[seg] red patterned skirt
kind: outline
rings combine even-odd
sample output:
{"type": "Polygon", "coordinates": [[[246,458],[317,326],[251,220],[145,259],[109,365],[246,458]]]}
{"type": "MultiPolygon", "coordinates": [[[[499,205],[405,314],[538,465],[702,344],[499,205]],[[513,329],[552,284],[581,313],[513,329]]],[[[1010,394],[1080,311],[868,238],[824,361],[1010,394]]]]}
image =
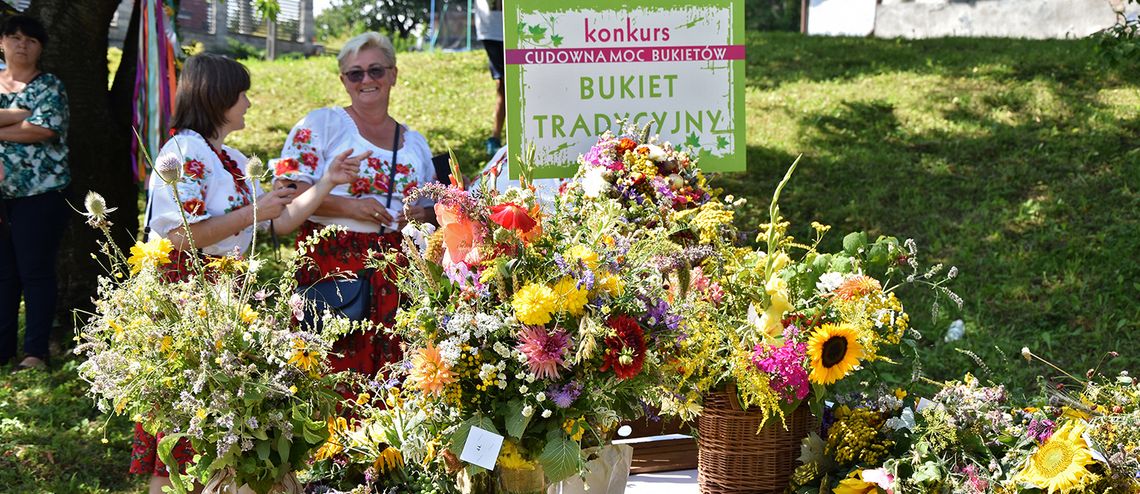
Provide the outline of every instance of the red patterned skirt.
{"type": "MultiPolygon", "coordinates": [[[[319,242],[308,255],[314,262],[309,269],[300,271],[297,277],[298,284],[302,286],[321,281],[325,276],[336,273],[356,273],[365,269],[366,253],[369,249],[378,253],[400,248],[401,235],[398,231],[385,234],[344,231],[319,242]]],[[[353,333],[336,342],[333,349],[339,356],[330,356],[330,364],[333,371],[351,370],[372,377],[387,364],[398,362],[402,357],[399,337],[375,329],[370,331],[353,333]]],[[[377,328],[389,328],[394,324],[396,312],[400,302],[400,297],[395,281],[395,269],[374,271],[370,279],[372,297],[370,318],[377,328]]],[[[306,239],[322,230],[324,226],[307,220],[300,228],[297,238],[298,245],[306,239]]]]}

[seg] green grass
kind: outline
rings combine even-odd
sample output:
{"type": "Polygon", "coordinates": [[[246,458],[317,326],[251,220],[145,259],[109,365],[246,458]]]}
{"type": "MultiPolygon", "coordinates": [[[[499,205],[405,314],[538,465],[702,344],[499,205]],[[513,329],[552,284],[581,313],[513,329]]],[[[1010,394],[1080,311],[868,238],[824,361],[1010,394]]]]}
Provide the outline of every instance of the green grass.
{"type": "MultiPolygon", "coordinates": [[[[920,344],[924,374],[935,379],[954,379],[968,371],[1010,384],[1016,390],[1032,390],[1038,375],[1053,375],[1043,365],[1027,365],[1016,356],[1024,345],[1078,374],[1095,365],[1105,351],[1119,351],[1106,370],[1140,369],[1140,280],[1140,94],[1139,67],[1105,68],[1087,41],[1029,41],[994,39],[899,40],[807,38],[792,34],[752,34],[748,40],[748,172],[714,179],[726,192],[749,198],[740,226],[755,230],[778,178],[799,153],[805,156],[780,205],[801,238],[812,219],[834,226],[836,232],[858,229],[917,240],[923,261],[958,265],[961,274],[954,286],[965,300],[965,308],[933,322],[925,293],[906,291],[914,326],[925,335],[920,344]],[[966,338],[948,345],[940,338],[953,317],[967,321],[966,338]],[[959,350],[973,351],[985,360],[989,374],[959,350]]],[[[70,363],[48,375],[0,376],[0,486],[13,486],[14,492],[129,492],[141,484],[127,476],[129,423],[111,420],[106,445],[100,444],[102,417],[93,410],[70,363]]],[[[493,87],[481,52],[462,54],[400,54],[399,86],[393,94],[393,116],[424,134],[436,153],[453,148],[468,171],[483,161],[482,141],[489,135],[493,87]]],[[[248,153],[274,158],[291,126],[313,107],[348,103],[337,78],[334,58],[274,62],[247,61],[253,77],[248,128],[232,136],[230,142],[248,153]]],[[[910,379],[909,367],[885,370],[892,383],[910,379]]],[[[837,247],[841,237],[837,232],[826,247],[837,247]]]]}

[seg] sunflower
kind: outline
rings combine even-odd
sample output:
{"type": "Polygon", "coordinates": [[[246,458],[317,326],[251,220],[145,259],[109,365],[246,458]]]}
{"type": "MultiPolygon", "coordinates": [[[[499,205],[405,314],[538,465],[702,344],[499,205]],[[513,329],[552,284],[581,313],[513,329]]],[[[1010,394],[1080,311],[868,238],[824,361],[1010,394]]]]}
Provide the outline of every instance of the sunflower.
{"type": "Polygon", "coordinates": [[[1045,491],[1049,494],[1079,491],[1087,482],[1095,479],[1096,475],[1088,471],[1085,467],[1095,462],[1083,436],[1086,429],[1085,421],[1070,420],[1062,426],[1030,457],[1022,471],[1014,479],[1018,481],[1031,484],[1045,491]]]}
{"type": "Polygon", "coordinates": [[[863,348],[857,340],[857,330],[849,325],[823,324],[809,339],[807,352],[810,359],[811,373],[809,377],[813,383],[828,385],[845,377],[855,367],[859,364],[859,360],[863,355],[863,348]]]}

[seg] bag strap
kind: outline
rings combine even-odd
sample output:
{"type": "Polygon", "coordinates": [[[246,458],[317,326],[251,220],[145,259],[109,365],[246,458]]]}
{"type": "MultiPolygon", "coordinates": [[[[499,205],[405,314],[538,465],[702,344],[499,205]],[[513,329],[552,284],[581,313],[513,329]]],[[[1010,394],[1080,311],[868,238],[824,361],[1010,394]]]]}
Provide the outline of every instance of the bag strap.
{"type": "MultiPolygon", "coordinates": [[[[386,208],[390,210],[395,185],[394,181],[397,167],[397,160],[400,137],[402,128],[398,121],[394,120],[395,126],[392,155],[390,166],[389,180],[387,181],[388,189],[386,200],[386,208]]],[[[385,232],[386,227],[382,225],[380,229],[380,234],[385,232]]]]}

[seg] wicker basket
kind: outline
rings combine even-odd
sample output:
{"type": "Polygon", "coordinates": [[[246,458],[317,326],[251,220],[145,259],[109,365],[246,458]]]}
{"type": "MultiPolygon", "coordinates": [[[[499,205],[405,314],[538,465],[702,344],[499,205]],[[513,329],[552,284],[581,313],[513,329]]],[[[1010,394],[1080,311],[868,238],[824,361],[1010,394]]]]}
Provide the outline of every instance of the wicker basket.
{"type": "Polygon", "coordinates": [[[757,434],[761,419],[758,410],[742,411],[738,402],[734,385],[723,391],[711,393],[705,397],[703,412],[698,421],[699,441],[698,471],[701,494],[744,493],[784,493],[790,477],[797,465],[801,442],[810,432],[818,428],[818,423],[805,405],[786,417],[786,430],[778,419],[772,420],[757,434]]]}

